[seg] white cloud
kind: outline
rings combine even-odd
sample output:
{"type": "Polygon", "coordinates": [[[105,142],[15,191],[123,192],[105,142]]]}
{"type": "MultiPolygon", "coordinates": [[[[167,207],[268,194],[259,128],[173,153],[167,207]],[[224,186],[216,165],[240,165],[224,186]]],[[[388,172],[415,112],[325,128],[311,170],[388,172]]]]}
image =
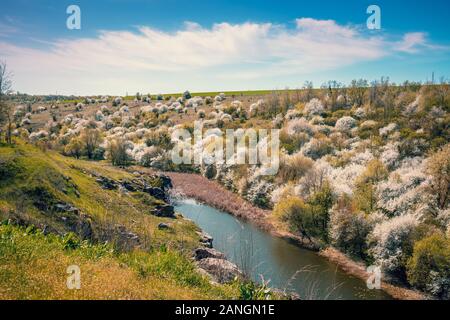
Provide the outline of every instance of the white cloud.
{"type": "Polygon", "coordinates": [[[398,43],[396,50],[409,53],[413,53],[417,52],[420,48],[426,45],[427,45],[426,36],[426,34],[422,32],[416,32],[412,33],[408,33],[404,35],[402,41],[398,42],[398,43]]]}
{"type": "MultiPolygon", "coordinates": [[[[157,90],[181,90],[200,78],[205,84],[222,79],[243,79],[247,80],[286,75],[298,75],[334,69],[360,62],[379,59],[390,54],[389,48],[392,44],[384,38],[364,35],[353,27],[338,25],[334,20],[317,20],[310,18],[296,19],[296,29],[291,29],[269,23],[215,24],[210,28],[205,28],[194,22],[186,22],[184,28],[176,32],[167,32],[143,26],[138,28],[138,32],[122,31],[101,31],[97,37],[72,40],[63,39],[55,42],[46,49],[37,49],[22,47],[6,42],[0,42],[1,53],[7,60],[16,75],[16,85],[21,91],[36,92],[47,92],[57,90],[62,93],[89,94],[103,92],[116,92],[125,86],[131,90],[141,90],[144,86],[148,88],[155,84],[157,90]]],[[[425,45],[425,36],[420,33],[405,34],[402,41],[396,44],[396,50],[411,53],[416,51],[419,45],[425,45]]]]}

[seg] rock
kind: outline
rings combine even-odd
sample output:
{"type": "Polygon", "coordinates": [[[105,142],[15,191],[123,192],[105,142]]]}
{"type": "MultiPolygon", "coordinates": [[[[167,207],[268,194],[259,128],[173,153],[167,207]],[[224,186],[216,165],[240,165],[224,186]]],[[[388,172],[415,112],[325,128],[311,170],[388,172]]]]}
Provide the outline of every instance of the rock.
{"type": "Polygon", "coordinates": [[[159,179],[160,178],[162,182],[162,186],[164,190],[171,189],[169,188],[173,188],[172,182],[170,178],[171,177],[169,177],[165,175],[159,175],[159,179]]]}
{"type": "Polygon", "coordinates": [[[159,223],[158,225],[158,229],[160,230],[164,230],[169,229],[169,225],[165,223],[159,223]]]}
{"type": "Polygon", "coordinates": [[[229,261],[224,259],[210,258],[206,258],[199,261],[198,264],[199,267],[204,270],[210,275],[211,275],[214,280],[219,283],[227,283],[233,281],[237,277],[241,277],[242,273],[237,266],[229,261]]]}
{"type": "Polygon", "coordinates": [[[213,237],[212,237],[208,234],[204,232],[201,232],[197,233],[201,236],[200,241],[205,247],[212,248],[213,246],[213,237]]]}
{"type": "Polygon", "coordinates": [[[168,198],[168,197],[164,190],[160,188],[156,187],[145,186],[143,190],[146,194],[147,193],[157,199],[167,202],[168,198]]]}
{"type": "Polygon", "coordinates": [[[222,259],[226,259],[225,255],[222,253],[212,248],[209,248],[201,247],[194,250],[194,257],[197,261],[208,258],[222,259]]]}
{"type": "Polygon", "coordinates": [[[69,204],[63,203],[59,203],[55,205],[54,206],[54,210],[57,212],[68,212],[77,214],[79,213],[79,209],[69,204]]]}
{"type": "Polygon", "coordinates": [[[122,181],[120,185],[128,191],[133,192],[137,190],[136,185],[134,183],[127,181],[122,181]]]}
{"type": "Polygon", "coordinates": [[[140,245],[140,240],[139,236],[129,231],[123,226],[116,226],[115,234],[116,238],[116,243],[118,247],[122,250],[128,251],[131,250],[140,245]]]}
{"type": "Polygon", "coordinates": [[[166,204],[161,204],[163,205],[158,205],[153,209],[152,214],[159,217],[165,217],[174,218],[175,216],[174,208],[172,205],[166,204]]]}

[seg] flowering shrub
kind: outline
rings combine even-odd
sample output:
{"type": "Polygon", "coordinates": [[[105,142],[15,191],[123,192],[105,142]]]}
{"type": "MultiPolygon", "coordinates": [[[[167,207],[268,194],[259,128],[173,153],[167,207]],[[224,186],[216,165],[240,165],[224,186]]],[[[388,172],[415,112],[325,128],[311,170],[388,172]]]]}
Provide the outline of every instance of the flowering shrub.
{"type": "Polygon", "coordinates": [[[356,126],[356,120],[351,117],[347,116],[344,116],[336,121],[335,127],[337,131],[345,132],[349,131],[356,126]]]}
{"type": "Polygon", "coordinates": [[[387,136],[395,130],[396,130],[398,126],[394,123],[391,123],[386,126],[380,129],[379,128],[379,132],[380,136],[387,136]]]}
{"type": "Polygon", "coordinates": [[[367,253],[366,239],[371,229],[370,224],[364,214],[355,211],[350,199],[343,196],[338,202],[330,211],[330,240],[332,244],[348,253],[361,257],[364,257],[367,253]]]}
{"type": "Polygon", "coordinates": [[[315,129],[313,125],[309,124],[307,120],[303,118],[298,118],[300,119],[296,119],[290,120],[287,124],[287,132],[292,135],[301,133],[305,133],[311,136],[315,133],[315,129]]]}
{"type": "Polygon", "coordinates": [[[304,115],[308,116],[319,115],[323,113],[324,113],[324,107],[322,103],[319,99],[315,98],[313,98],[306,104],[303,110],[304,115]]]}
{"type": "Polygon", "coordinates": [[[375,226],[369,237],[371,245],[369,251],[377,265],[381,266],[383,271],[392,273],[401,272],[404,270],[406,263],[406,257],[403,248],[408,246],[412,240],[411,235],[419,223],[417,218],[415,216],[407,214],[402,216],[395,217],[375,225],[375,226]]]}

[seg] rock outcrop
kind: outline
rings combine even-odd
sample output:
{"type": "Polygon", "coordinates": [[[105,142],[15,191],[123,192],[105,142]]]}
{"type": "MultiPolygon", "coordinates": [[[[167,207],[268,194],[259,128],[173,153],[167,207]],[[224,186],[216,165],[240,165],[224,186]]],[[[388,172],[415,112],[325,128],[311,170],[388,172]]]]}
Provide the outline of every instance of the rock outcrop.
{"type": "Polygon", "coordinates": [[[197,261],[208,258],[222,259],[226,259],[225,255],[223,253],[216,250],[212,248],[202,247],[195,249],[194,253],[194,257],[196,261],[197,261]]]}
{"type": "Polygon", "coordinates": [[[214,258],[205,258],[198,261],[198,266],[202,269],[206,271],[213,279],[215,281],[219,283],[228,283],[232,281],[237,277],[241,277],[242,273],[237,266],[229,261],[224,259],[214,258]]]}

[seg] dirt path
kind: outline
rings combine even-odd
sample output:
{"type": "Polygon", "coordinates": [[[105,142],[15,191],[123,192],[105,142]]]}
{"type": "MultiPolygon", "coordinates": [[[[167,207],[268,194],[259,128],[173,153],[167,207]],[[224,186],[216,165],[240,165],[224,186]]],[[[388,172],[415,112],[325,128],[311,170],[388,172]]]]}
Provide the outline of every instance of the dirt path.
{"type": "MultiPolygon", "coordinates": [[[[198,174],[163,172],[171,178],[175,191],[180,193],[187,197],[209,205],[219,210],[227,212],[235,216],[251,222],[255,224],[259,227],[275,236],[291,240],[295,242],[302,247],[313,250],[318,251],[318,247],[313,243],[306,242],[291,233],[282,231],[276,227],[274,223],[270,218],[271,211],[262,209],[254,206],[234,193],[224,187],[215,181],[206,179],[198,174]]],[[[370,275],[366,272],[366,268],[364,264],[353,260],[335,248],[329,247],[318,252],[318,254],[328,259],[339,266],[343,271],[364,281],[368,279],[370,275]]],[[[420,300],[427,299],[427,296],[422,293],[382,281],[381,286],[383,290],[396,299],[407,300],[420,300]]],[[[155,172],[149,169],[135,168],[136,171],[155,172]]]]}

